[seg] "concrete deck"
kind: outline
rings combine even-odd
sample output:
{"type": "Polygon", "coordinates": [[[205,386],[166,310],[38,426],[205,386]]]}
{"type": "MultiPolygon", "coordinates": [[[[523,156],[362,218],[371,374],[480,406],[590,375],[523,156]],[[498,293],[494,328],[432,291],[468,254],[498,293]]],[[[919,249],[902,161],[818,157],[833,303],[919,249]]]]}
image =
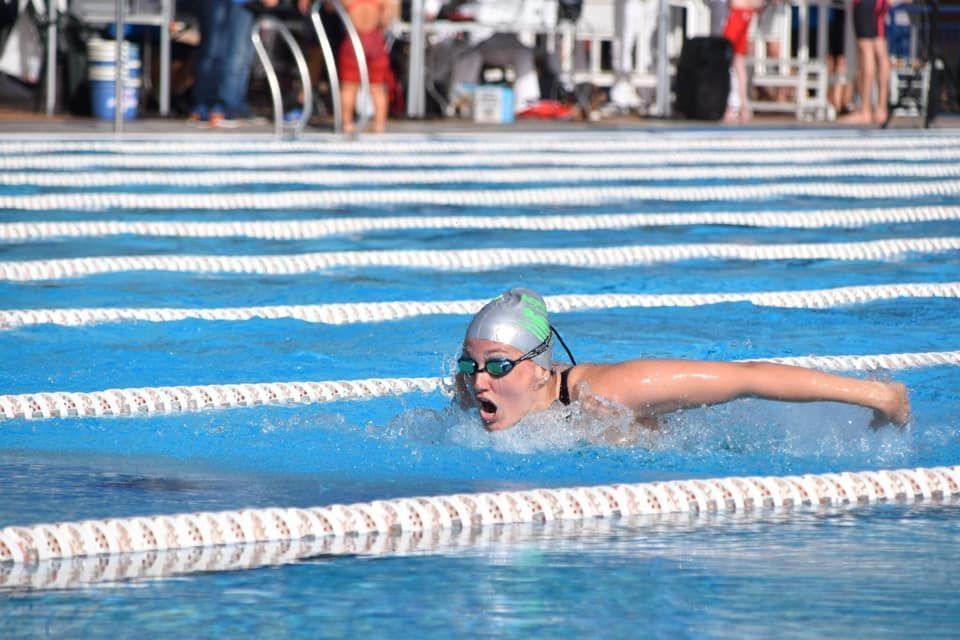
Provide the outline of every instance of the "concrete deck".
{"type": "MultiPolygon", "coordinates": [[[[388,133],[404,134],[545,132],[598,131],[695,130],[775,129],[792,130],[840,129],[857,130],[868,128],[828,122],[799,122],[792,116],[757,114],[753,122],[746,125],[735,125],[678,119],[673,120],[624,116],[596,121],[519,120],[515,123],[498,125],[478,124],[462,119],[392,119],[388,124],[388,133]]],[[[113,136],[113,122],[93,118],[56,115],[48,118],[45,114],[0,106],[0,136],[44,134],[55,136],[113,136]]],[[[242,126],[235,129],[209,129],[189,124],[182,118],[163,118],[146,116],[124,123],[123,133],[130,136],[197,135],[212,138],[237,135],[254,136],[272,136],[274,131],[272,124],[242,126]]],[[[922,120],[917,117],[896,117],[891,122],[890,129],[922,129],[922,120]]],[[[937,117],[931,128],[960,128],[960,114],[948,114],[937,117]]],[[[332,126],[308,126],[305,132],[307,136],[332,133],[332,126]]]]}

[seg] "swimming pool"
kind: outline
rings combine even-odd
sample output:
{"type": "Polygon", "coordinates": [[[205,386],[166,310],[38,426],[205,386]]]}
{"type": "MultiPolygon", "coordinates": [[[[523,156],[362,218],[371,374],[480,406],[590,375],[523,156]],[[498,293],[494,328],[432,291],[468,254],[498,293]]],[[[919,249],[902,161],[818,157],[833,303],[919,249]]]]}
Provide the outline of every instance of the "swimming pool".
{"type": "MultiPolygon", "coordinates": [[[[106,142],[28,138],[0,143],[1,274],[0,395],[319,380],[440,378],[450,372],[471,307],[516,284],[548,295],[555,322],[579,360],[664,357],[731,359],[957,352],[960,282],[960,134],[953,132],[754,131],[608,132],[584,134],[393,136],[346,145],[326,137],[288,145],[237,138],[106,142]]],[[[111,582],[114,559],[29,570],[2,565],[4,633],[14,637],[111,635],[131,627],[153,636],[455,636],[852,637],[955,636],[960,629],[955,592],[960,520],[955,503],[927,503],[619,518],[485,528],[475,534],[366,547],[361,535],[342,550],[376,551],[273,563],[270,548],[242,556],[153,558],[145,578],[111,582]]],[[[0,526],[248,508],[301,507],[447,494],[732,476],[770,476],[949,465],[960,462],[960,369],[947,361],[861,374],[896,376],[911,387],[915,418],[910,431],[870,430],[867,410],[823,404],[785,406],[751,399],[669,418],[662,433],[627,447],[596,446],[549,414],[493,437],[473,417],[452,408],[441,384],[399,394],[360,393],[361,399],[184,412],[107,404],[100,412],[142,412],[135,417],[6,418],[0,438],[0,526]]],[[[49,396],[35,413],[82,413],[87,405],[49,396]]]]}

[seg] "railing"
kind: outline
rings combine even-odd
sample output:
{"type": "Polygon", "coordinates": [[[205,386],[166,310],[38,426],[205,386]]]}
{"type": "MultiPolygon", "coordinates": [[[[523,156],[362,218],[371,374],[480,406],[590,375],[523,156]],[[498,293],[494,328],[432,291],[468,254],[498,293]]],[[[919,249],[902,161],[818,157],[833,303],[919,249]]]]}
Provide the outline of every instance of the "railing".
{"type": "Polygon", "coordinates": [[[115,92],[114,115],[114,132],[118,135],[122,134],[125,107],[124,98],[126,79],[126,69],[127,63],[125,55],[124,38],[125,29],[124,0],[117,0],[115,9],[116,13],[115,28],[115,46],[114,83],[115,92]]]}
{"type": "MultiPolygon", "coordinates": [[[[360,107],[360,117],[356,131],[364,131],[369,119],[369,115],[365,105],[371,95],[368,69],[359,35],[350,18],[348,13],[338,0],[330,0],[329,4],[333,6],[343,23],[357,59],[361,85],[357,103],[360,107]]],[[[319,16],[319,11],[323,0],[316,0],[311,7],[310,12],[311,20],[317,35],[325,60],[331,88],[334,114],[334,131],[339,134],[343,131],[339,79],[337,72],[336,58],[333,52],[319,16]]]]}
{"type": "Polygon", "coordinates": [[[257,20],[251,33],[252,42],[266,74],[271,93],[274,112],[274,124],[275,134],[279,140],[288,132],[294,139],[301,134],[311,114],[313,103],[313,92],[308,68],[302,51],[288,28],[273,16],[266,15],[257,20]],[[291,50],[300,75],[303,92],[303,108],[299,118],[292,122],[285,122],[281,93],[277,75],[261,38],[261,30],[276,30],[291,50]]]}
{"type": "MultiPolygon", "coordinates": [[[[263,16],[255,25],[251,35],[255,49],[266,73],[273,101],[276,136],[281,139],[287,131],[295,138],[303,131],[312,111],[314,89],[302,51],[287,27],[271,16],[263,16]],[[260,37],[260,31],[265,28],[277,30],[293,53],[300,74],[304,97],[302,115],[293,124],[284,122],[282,101],[276,72],[260,37]]],[[[343,117],[341,105],[341,91],[335,55],[319,15],[323,0],[317,0],[311,7],[309,13],[328,72],[334,117],[334,131],[340,134],[343,130],[343,117]]],[[[333,0],[330,4],[336,11],[343,22],[357,59],[361,82],[360,105],[365,104],[365,96],[371,96],[368,69],[359,36],[348,14],[340,2],[333,0]]],[[[369,119],[366,108],[361,108],[358,130],[364,129],[369,119]]]]}

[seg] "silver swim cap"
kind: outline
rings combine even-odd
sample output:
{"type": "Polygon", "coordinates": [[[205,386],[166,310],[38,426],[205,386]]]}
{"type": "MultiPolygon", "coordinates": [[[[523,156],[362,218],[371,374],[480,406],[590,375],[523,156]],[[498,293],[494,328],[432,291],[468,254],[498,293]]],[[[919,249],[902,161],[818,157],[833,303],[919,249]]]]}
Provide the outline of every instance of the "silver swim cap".
{"type": "Polygon", "coordinates": [[[552,336],[546,308],[543,298],[533,291],[523,288],[512,288],[484,306],[472,320],[467,330],[465,339],[481,339],[503,343],[516,348],[526,354],[548,340],[548,346],[544,352],[534,357],[532,361],[545,369],[550,370],[552,362],[552,336]]]}

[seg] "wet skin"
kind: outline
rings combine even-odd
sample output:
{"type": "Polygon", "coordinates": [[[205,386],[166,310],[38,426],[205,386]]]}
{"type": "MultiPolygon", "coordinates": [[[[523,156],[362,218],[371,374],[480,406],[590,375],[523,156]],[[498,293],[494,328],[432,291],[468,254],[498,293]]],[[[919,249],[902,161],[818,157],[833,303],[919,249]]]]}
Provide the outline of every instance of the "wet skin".
{"type": "MultiPolygon", "coordinates": [[[[486,430],[493,431],[502,430],[513,426],[528,413],[542,411],[549,407],[556,398],[556,376],[551,376],[549,372],[530,360],[518,363],[507,375],[496,379],[484,370],[472,376],[464,376],[467,388],[479,409],[479,414],[486,430]]],[[[476,361],[480,368],[484,368],[488,359],[498,358],[517,359],[524,355],[519,349],[498,342],[476,339],[467,339],[464,344],[463,353],[476,361]]]]}
{"type": "MultiPolygon", "coordinates": [[[[873,427],[889,422],[902,426],[910,420],[910,404],[906,387],[901,383],[858,379],[800,367],[761,362],[727,362],[676,360],[634,360],[612,364],[582,364],[571,369],[568,383],[572,400],[602,399],[633,411],[639,424],[645,424],[657,416],[684,408],[711,405],[745,397],[755,397],[796,402],[833,401],[864,406],[874,410],[873,427]],[[590,389],[588,397],[582,397],[585,389],[590,389]]],[[[496,378],[484,371],[471,376],[458,376],[459,396],[464,407],[477,406],[485,428],[491,432],[512,427],[528,413],[543,411],[557,400],[559,393],[559,376],[528,360],[519,363],[505,376],[496,378]]],[[[464,353],[475,360],[482,369],[491,358],[519,359],[524,353],[513,347],[489,340],[469,339],[464,344],[464,353]]]]}

